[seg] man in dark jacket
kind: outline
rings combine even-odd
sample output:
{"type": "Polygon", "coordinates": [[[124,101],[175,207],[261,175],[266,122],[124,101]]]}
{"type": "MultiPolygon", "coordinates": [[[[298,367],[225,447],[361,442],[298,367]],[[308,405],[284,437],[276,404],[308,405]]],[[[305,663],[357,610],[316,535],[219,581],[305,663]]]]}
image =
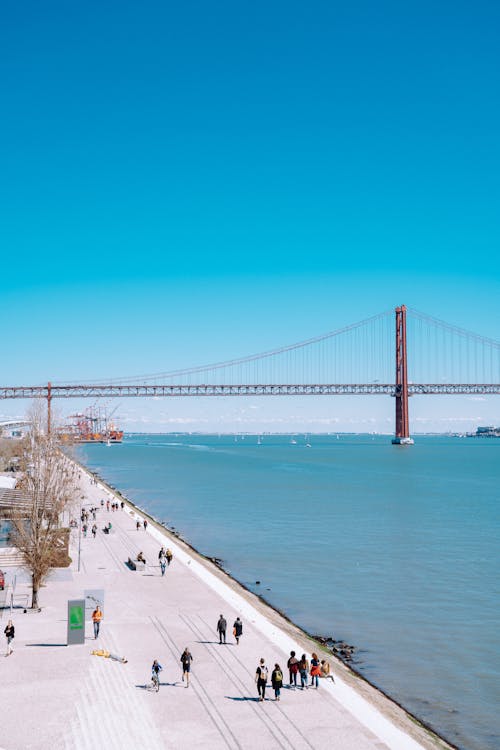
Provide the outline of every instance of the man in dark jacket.
{"type": "Polygon", "coordinates": [[[217,624],[217,631],[219,635],[219,640],[220,644],[226,643],[226,633],[227,623],[223,615],[221,614],[217,624]]]}

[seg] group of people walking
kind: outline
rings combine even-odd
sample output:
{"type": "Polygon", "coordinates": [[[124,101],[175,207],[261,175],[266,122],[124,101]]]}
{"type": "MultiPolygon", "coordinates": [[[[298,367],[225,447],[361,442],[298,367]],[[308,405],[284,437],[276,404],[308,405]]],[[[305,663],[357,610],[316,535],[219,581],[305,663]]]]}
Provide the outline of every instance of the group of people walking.
{"type": "MultiPolygon", "coordinates": [[[[292,690],[297,687],[297,675],[300,674],[301,684],[301,689],[305,689],[315,686],[317,690],[319,683],[319,678],[324,678],[329,679],[334,682],[329,663],[325,660],[320,661],[316,653],[312,653],[310,664],[305,654],[302,654],[301,659],[296,659],[296,651],[291,651],[287,664],[289,675],[289,686],[292,690]],[[311,681],[308,686],[308,679],[310,675],[311,681]]],[[[257,686],[259,701],[264,701],[266,689],[269,678],[269,671],[265,663],[264,658],[261,658],[255,674],[255,681],[257,686]]],[[[283,687],[284,679],[282,670],[279,664],[275,663],[274,668],[271,673],[271,684],[274,691],[276,700],[280,701],[281,690],[283,687]]]]}
{"type": "Polygon", "coordinates": [[[162,546],[158,555],[159,562],[161,571],[161,575],[164,576],[165,575],[166,567],[170,565],[172,561],[173,557],[172,549],[168,548],[165,550],[163,546],[162,546]]]}
{"type": "MultiPolygon", "coordinates": [[[[221,645],[226,643],[226,636],[227,622],[223,614],[221,614],[217,623],[216,630],[219,636],[219,642],[221,645]]],[[[243,629],[242,622],[238,616],[233,624],[233,635],[235,638],[237,646],[239,644],[239,640],[242,635],[243,629]]]]}

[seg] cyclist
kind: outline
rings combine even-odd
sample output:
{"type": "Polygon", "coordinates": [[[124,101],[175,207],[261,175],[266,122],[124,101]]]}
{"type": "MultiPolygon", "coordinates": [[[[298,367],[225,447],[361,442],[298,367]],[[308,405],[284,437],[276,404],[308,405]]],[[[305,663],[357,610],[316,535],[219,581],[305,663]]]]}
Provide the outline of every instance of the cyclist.
{"type": "Polygon", "coordinates": [[[159,674],[162,670],[162,667],[156,659],[155,659],[153,663],[151,668],[152,674],[152,679],[153,683],[156,687],[156,689],[158,692],[160,683],[159,678],[159,674]]]}

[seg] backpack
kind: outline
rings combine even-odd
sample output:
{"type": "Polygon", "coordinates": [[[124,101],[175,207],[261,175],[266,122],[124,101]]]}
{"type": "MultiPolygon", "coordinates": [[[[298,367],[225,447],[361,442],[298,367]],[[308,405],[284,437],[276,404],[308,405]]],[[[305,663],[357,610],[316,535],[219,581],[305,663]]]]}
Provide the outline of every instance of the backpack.
{"type": "Polygon", "coordinates": [[[298,664],[299,663],[295,662],[290,665],[290,672],[293,674],[297,674],[298,672],[298,664]]]}
{"type": "Polygon", "coordinates": [[[281,671],[277,670],[275,673],[275,681],[278,682],[282,682],[283,680],[283,676],[281,671]]]}
{"type": "Polygon", "coordinates": [[[260,679],[266,681],[267,683],[268,675],[268,671],[266,666],[265,665],[261,665],[260,668],[260,679]]]}

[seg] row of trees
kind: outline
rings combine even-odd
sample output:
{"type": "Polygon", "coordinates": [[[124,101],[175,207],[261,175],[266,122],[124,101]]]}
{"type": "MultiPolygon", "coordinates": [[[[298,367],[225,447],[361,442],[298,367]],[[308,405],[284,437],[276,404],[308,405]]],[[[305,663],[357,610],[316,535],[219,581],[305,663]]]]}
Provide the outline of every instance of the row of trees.
{"type": "Polygon", "coordinates": [[[32,581],[32,608],[38,608],[39,589],[52,568],[71,562],[67,556],[67,542],[69,531],[67,527],[68,513],[75,505],[78,492],[78,468],[61,450],[57,437],[45,430],[40,414],[35,411],[31,416],[31,425],[27,434],[19,443],[18,451],[20,478],[17,485],[16,499],[7,514],[12,524],[12,542],[22,555],[25,567],[30,573],[32,581]]]}

